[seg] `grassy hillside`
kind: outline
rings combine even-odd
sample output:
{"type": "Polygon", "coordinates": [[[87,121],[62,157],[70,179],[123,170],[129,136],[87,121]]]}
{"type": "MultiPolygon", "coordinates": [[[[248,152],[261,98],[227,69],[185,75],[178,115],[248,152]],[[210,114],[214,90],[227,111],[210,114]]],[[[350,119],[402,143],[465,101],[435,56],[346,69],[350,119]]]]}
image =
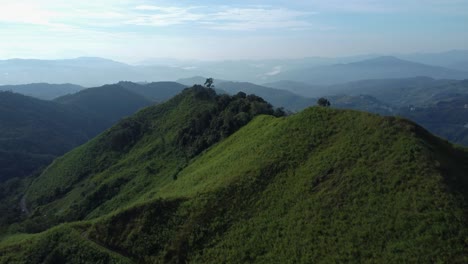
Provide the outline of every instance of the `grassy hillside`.
{"type": "Polygon", "coordinates": [[[387,263],[415,262],[424,263],[466,263],[468,259],[467,199],[468,189],[468,152],[439,139],[413,123],[397,118],[384,118],[361,112],[314,107],[288,117],[274,117],[272,109],[259,98],[240,95],[233,97],[214,95],[212,91],[197,88],[188,90],[164,104],[148,108],[125,120],[92,141],[60,158],[32,183],[26,193],[28,205],[33,212],[25,221],[11,226],[0,242],[0,263],[28,262],[33,263],[81,262],[126,263],[326,263],[334,262],[387,263]],[[18,232],[35,232],[46,230],[37,234],[14,234],[18,232]]]}
{"type": "Polygon", "coordinates": [[[164,104],[143,110],[133,117],[124,120],[92,141],[78,148],[57,160],[39,177],[33,182],[26,195],[28,204],[37,210],[32,216],[33,222],[41,225],[28,227],[31,230],[40,230],[45,222],[42,218],[46,213],[47,226],[59,222],[81,219],[89,215],[100,215],[138,198],[138,193],[150,190],[162,182],[171,181],[177,177],[177,173],[185,167],[190,159],[221,139],[231,134],[258,114],[274,114],[273,108],[259,97],[242,94],[232,97],[226,95],[218,96],[212,91],[199,87],[185,92],[164,104]],[[154,175],[161,174],[167,177],[158,177],[154,175]]]}

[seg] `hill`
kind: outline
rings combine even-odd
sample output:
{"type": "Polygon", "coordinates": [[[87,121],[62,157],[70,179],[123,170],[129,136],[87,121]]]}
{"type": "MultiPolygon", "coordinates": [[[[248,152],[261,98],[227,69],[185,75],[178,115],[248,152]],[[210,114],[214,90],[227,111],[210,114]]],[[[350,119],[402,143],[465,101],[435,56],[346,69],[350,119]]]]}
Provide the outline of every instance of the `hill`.
{"type": "Polygon", "coordinates": [[[287,117],[274,117],[272,108],[260,98],[241,94],[216,96],[211,90],[195,87],[160,105],[144,109],[86,144],[58,159],[30,184],[26,193],[26,203],[32,212],[23,222],[10,226],[9,233],[46,231],[35,234],[19,234],[3,237],[0,243],[0,263],[29,261],[34,263],[47,262],[75,263],[82,262],[120,263],[246,263],[285,263],[346,262],[375,263],[420,262],[463,263],[467,261],[467,180],[468,153],[433,136],[420,127],[404,119],[379,117],[368,113],[313,107],[287,117]]]}
{"type": "Polygon", "coordinates": [[[106,127],[110,126],[123,117],[133,114],[138,110],[153,103],[151,100],[127,89],[119,84],[113,85],[106,85],[99,87],[86,89],[76,93],[60,97],[53,101],[78,108],[81,112],[85,112],[88,116],[92,116],[104,122],[106,127]]]}
{"type": "Polygon", "coordinates": [[[449,69],[437,66],[432,66],[399,59],[395,57],[384,56],[357,62],[347,63],[308,68],[292,71],[284,72],[275,76],[270,81],[291,80],[317,85],[328,85],[353,81],[369,79],[411,78],[409,77],[425,76],[438,79],[464,79],[468,78],[468,72],[449,69]]]}
{"type": "Polygon", "coordinates": [[[21,94],[34,97],[40,99],[47,100],[51,100],[61,96],[74,93],[84,89],[83,87],[77,85],[71,84],[59,84],[37,83],[32,84],[18,85],[8,85],[0,86],[0,91],[10,91],[21,94]]]}
{"type": "Polygon", "coordinates": [[[0,181],[17,176],[25,176],[37,169],[48,164],[55,156],[60,155],[91,138],[95,136],[102,128],[97,120],[89,117],[80,112],[63,105],[49,101],[45,101],[14,93],[8,92],[0,92],[0,181]]]}

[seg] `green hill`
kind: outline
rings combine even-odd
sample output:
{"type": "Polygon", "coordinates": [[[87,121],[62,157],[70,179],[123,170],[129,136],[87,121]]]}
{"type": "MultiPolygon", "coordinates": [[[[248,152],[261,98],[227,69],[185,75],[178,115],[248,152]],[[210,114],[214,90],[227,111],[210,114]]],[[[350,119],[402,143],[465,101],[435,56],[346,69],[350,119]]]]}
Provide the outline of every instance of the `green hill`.
{"type": "Polygon", "coordinates": [[[147,108],[122,121],[93,140],[58,159],[30,184],[26,193],[26,203],[32,213],[21,222],[11,225],[0,241],[0,263],[318,263],[345,262],[368,263],[466,263],[468,259],[467,199],[468,189],[468,152],[431,135],[420,127],[406,120],[353,111],[314,107],[287,117],[275,117],[273,109],[260,98],[243,94],[216,96],[212,90],[195,87],[160,105],[147,108]]]}

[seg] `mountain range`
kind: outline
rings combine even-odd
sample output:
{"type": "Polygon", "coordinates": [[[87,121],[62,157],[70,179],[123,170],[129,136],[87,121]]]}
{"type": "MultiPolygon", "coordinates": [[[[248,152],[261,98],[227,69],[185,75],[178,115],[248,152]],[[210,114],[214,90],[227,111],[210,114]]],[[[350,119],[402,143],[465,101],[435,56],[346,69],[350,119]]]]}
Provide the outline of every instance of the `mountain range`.
{"type": "Polygon", "coordinates": [[[380,57],[362,61],[343,64],[339,64],[316,67],[308,68],[280,73],[269,79],[280,81],[281,80],[290,80],[302,82],[315,85],[327,85],[367,79],[379,79],[402,78],[424,76],[439,79],[464,79],[468,78],[468,72],[449,69],[437,66],[432,66],[403,60],[389,56],[384,57],[380,57]]]}
{"type": "Polygon", "coordinates": [[[50,83],[54,84],[71,83],[87,87],[93,87],[121,81],[144,82],[169,81],[196,76],[209,76],[219,80],[245,81],[259,84],[285,80],[306,82],[313,85],[334,84],[364,79],[401,78],[423,76],[435,78],[460,79],[468,78],[468,72],[466,66],[468,59],[467,51],[452,51],[451,52],[427,54],[398,54],[393,56],[367,55],[337,58],[328,58],[314,57],[302,59],[250,60],[228,61],[190,61],[164,60],[148,61],[140,65],[132,65],[101,58],[90,57],[62,60],[46,60],[14,59],[0,61],[0,85],[36,83],[50,83]]]}

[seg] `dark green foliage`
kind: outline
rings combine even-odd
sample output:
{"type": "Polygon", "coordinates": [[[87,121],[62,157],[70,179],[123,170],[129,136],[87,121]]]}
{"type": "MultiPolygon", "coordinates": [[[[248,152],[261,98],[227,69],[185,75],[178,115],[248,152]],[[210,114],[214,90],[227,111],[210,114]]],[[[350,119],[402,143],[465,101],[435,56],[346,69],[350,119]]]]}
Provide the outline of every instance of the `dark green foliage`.
{"type": "Polygon", "coordinates": [[[115,151],[121,151],[125,149],[125,148],[129,148],[139,140],[143,133],[143,129],[142,124],[135,120],[129,119],[125,119],[118,124],[113,130],[109,131],[106,135],[110,141],[111,149],[115,151]]]}
{"type": "Polygon", "coordinates": [[[213,90],[209,90],[209,95],[195,94],[200,99],[205,99],[211,97],[216,101],[217,106],[211,109],[200,113],[194,118],[190,120],[187,126],[178,133],[177,137],[177,141],[186,151],[188,157],[192,157],[197,155],[202,151],[220,140],[230,135],[241,127],[245,125],[252,120],[255,116],[263,114],[271,115],[276,114],[281,116],[285,114],[280,110],[274,111],[272,106],[259,97],[254,95],[247,95],[241,92],[232,97],[226,95],[216,96],[213,90]]]}
{"type": "Polygon", "coordinates": [[[205,87],[210,88],[214,88],[214,83],[213,85],[214,81],[213,78],[210,78],[206,79],[206,80],[204,84],[205,87]]]}
{"type": "Polygon", "coordinates": [[[321,97],[323,98],[319,98],[317,101],[317,105],[320,106],[324,107],[328,107],[330,106],[330,102],[325,98],[321,97]]]}

